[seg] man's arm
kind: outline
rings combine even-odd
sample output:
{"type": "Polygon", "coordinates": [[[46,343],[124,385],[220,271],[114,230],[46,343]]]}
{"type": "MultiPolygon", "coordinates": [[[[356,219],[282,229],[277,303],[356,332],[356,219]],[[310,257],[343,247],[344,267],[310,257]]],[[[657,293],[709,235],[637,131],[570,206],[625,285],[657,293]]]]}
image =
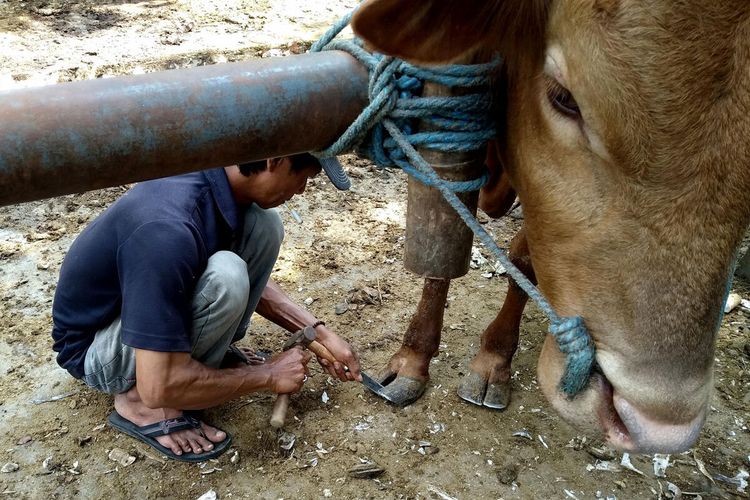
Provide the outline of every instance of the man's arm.
{"type": "MultiPolygon", "coordinates": [[[[262,295],[256,310],[258,314],[293,333],[306,326],[317,322],[316,317],[310,312],[296,304],[274,281],[269,279],[268,283],[262,295]]],[[[349,344],[324,325],[319,325],[316,329],[317,340],[327,348],[338,361],[332,365],[326,360],[318,359],[322,367],[332,375],[343,381],[361,380],[359,360],[349,344]]]]}
{"type": "Polygon", "coordinates": [[[203,409],[215,406],[249,393],[268,390],[278,393],[293,393],[301,389],[305,375],[307,363],[311,357],[309,353],[300,349],[292,349],[281,354],[268,363],[221,370],[211,368],[193,359],[188,352],[163,352],[135,349],[138,393],[145,404],[151,408],[203,409]]]}

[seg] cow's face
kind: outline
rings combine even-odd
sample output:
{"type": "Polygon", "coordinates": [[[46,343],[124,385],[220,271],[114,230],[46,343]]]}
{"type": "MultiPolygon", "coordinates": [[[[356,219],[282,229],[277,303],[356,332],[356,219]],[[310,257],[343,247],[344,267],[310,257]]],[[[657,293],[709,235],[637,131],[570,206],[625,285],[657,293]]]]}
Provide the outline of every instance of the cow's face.
{"type": "Polygon", "coordinates": [[[539,381],[547,397],[566,419],[590,431],[597,430],[622,449],[644,451],[679,451],[692,445],[706,416],[712,384],[712,367],[715,338],[733,255],[747,225],[750,206],[750,4],[744,0],[717,2],[713,0],[660,1],[594,0],[539,2],[529,1],[424,1],[370,0],[355,19],[355,29],[381,51],[425,62],[450,60],[479,45],[495,47],[511,59],[499,157],[523,204],[529,247],[539,286],[561,316],[582,315],[595,341],[600,372],[593,375],[589,389],[570,401],[557,391],[564,361],[552,338],[546,338],[539,364],[539,381]]]}

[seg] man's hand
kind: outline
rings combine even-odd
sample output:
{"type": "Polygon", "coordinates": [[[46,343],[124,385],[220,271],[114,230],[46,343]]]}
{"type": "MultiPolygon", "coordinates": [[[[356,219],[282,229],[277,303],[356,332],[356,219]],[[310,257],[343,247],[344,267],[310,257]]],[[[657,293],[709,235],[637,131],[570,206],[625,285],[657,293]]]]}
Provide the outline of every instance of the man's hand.
{"type": "Polygon", "coordinates": [[[284,394],[297,392],[302,388],[307,372],[307,364],[312,356],[308,351],[304,351],[299,348],[293,348],[283,352],[274,358],[269,362],[262,366],[268,369],[270,374],[269,389],[278,394],[284,394]]]}
{"type": "MultiPolygon", "coordinates": [[[[305,326],[314,324],[317,320],[310,312],[294,303],[288,295],[273,281],[269,280],[259,302],[256,312],[267,319],[284,328],[290,332],[294,332],[305,326]]],[[[332,364],[325,360],[318,360],[322,367],[331,375],[343,381],[361,381],[360,366],[358,358],[349,344],[334,333],[324,325],[319,325],[316,329],[317,340],[331,352],[338,362],[332,364]]]]}
{"type": "Polygon", "coordinates": [[[361,381],[360,364],[357,355],[349,344],[340,337],[334,333],[324,325],[319,325],[316,329],[317,341],[327,348],[336,359],[336,362],[332,364],[327,360],[318,358],[318,362],[330,375],[335,377],[342,381],[361,381]]]}

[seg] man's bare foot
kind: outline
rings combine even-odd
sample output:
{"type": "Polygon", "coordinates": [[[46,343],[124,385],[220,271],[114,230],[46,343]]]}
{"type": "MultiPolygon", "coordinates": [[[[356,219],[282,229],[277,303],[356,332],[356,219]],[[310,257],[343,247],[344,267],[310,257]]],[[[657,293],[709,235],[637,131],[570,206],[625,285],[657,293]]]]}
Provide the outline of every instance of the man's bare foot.
{"type": "Polygon", "coordinates": [[[233,344],[230,347],[222,363],[220,368],[237,368],[249,365],[260,365],[265,363],[266,358],[260,355],[251,349],[250,348],[233,344]]]}
{"type": "Polygon", "coordinates": [[[240,346],[235,344],[235,346],[239,351],[243,355],[244,355],[247,361],[247,364],[253,365],[257,365],[264,364],[266,360],[265,358],[257,353],[253,350],[249,348],[244,346],[240,346]]]}
{"type": "MultiPolygon", "coordinates": [[[[214,443],[219,443],[226,439],[226,433],[213,427],[201,421],[201,428],[183,430],[155,438],[161,445],[168,448],[177,455],[188,453],[198,454],[210,451],[214,448],[214,443]]],[[[114,404],[116,411],[124,418],[139,426],[147,425],[182,416],[183,412],[179,410],[166,408],[155,409],[149,408],[143,403],[137,390],[136,385],[127,392],[115,395],[114,404]]]]}

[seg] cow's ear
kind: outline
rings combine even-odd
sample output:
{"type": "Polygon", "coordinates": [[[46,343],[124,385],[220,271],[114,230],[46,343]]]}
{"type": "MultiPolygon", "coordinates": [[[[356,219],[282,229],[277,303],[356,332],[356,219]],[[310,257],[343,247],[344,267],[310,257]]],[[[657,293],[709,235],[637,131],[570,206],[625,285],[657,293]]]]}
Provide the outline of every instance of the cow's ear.
{"type": "Polygon", "coordinates": [[[544,29],[548,0],[368,0],[361,5],[352,22],[353,31],[369,43],[370,47],[382,53],[421,63],[434,63],[452,61],[481,46],[500,51],[508,61],[529,52],[538,57],[544,44],[544,29]]]}
{"type": "Polygon", "coordinates": [[[493,3],[481,0],[369,0],[363,4],[355,15],[352,24],[354,31],[365,40],[377,51],[405,59],[426,63],[448,61],[456,58],[480,45],[486,36],[486,20],[482,20],[480,14],[486,10],[486,4],[493,3]]]}

